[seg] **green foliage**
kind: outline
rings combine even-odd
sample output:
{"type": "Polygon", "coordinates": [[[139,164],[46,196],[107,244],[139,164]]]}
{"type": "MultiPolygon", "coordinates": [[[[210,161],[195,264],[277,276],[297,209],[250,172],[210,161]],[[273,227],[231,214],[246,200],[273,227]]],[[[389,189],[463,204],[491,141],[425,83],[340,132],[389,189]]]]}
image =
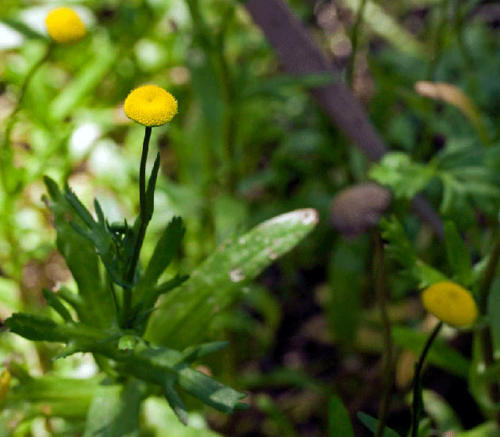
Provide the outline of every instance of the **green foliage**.
{"type": "MultiPolygon", "coordinates": [[[[377,419],[367,414],[362,412],[358,412],[358,417],[361,422],[371,431],[375,433],[379,422],[377,419]]],[[[388,427],[385,427],[382,436],[385,437],[400,437],[400,435],[395,431],[388,427]]]]}
{"type": "MultiPolygon", "coordinates": [[[[385,246],[385,290],[399,372],[384,435],[408,430],[406,391],[411,366],[400,351],[421,354],[431,316],[422,312],[417,290],[439,281],[452,280],[471,290],[485,308],[473,328],[474,346],[469,352],[468,330],[446,329],[431,348],[423,380],[423,417],[418,427],[419,437],[454,431],[459,436],[494,436],[498,404],[490,390],[500,375],[499,281],[487,250],[498,237],[500,162],[498,94],[499,48],[490,2],[423,0],[396,2],[345,0],[339,2],[281,1],[302,19],[318,45],[332,60],[336,73],[290,74],[280,65],[272,46],[246,11],[249,3],[267,5],[273,2],[217,1],[70,1],[89,19],[87,37],[76,45],[54,46],[45,60],[48,39],[41,30],[48,1],[0,0],[0,318],[6,329],[0,339],[0,361],[11,373],[10,389],[1,378],[0,435],[73,435],[216,436],[205,421],[205,404],[228,414],[241,407],[242,391],[250,395],[252,410],[227,417],[208,409],[210,426],[222,434],[291,435],[314,434],[353,435],[347,410],[333,393],[341,393],[346,407],[377,412],[383,377],[377,373],[384,355],[379,303],[373,292],[372,251],[366,236],[347,242],[329,225],[329,208],[335,193],[357,182],[373,179],[394,192],[389,217],[380,224],[385,246]],[[156,154],[149,161],[144,220],[132,220],[140,205],[136,197],[142,128],[127,121],[120,106],[129,91],[142,83],[156,83],[173,92],[179,102],[179,113],[170,125],[155,128],[151,141],[156,154]],[[378,163],[370,163],[342,133],[341,122],[320,111],[313,98],[326,84],[341,92],[352,67],[352,89],[390,152],[378,163]],[[446,235],[441,243],[409,208],[411,198],[419,192],[440,215],[446,235]],[[447,96],[428,97],[415,86],[420,81],[456,86],[463,105],[447,96]],[[143,222],[148,225],[137,266],[132,261],[143,222]],[[39,202],[45,174],[49,211],[39,202]],[[489,358],[482,334],[490,332],[493,346],[489,358]],[[464,432],[456,415],[469,411],[464,432]],[[468,379],[470,397],[454,378],[468,379]],[[363,397],[367,384],[373,386],[374,396],[363,397]],[[67,181],[72,188],[59,188],[53,181],[67,181]],[[19,32],[11,40],[2,27],[19,32]],[[57,253],[52,247],[56,228],[57,253]]],[[[380,419],[361,414],[362,422],[373,432],[380,419]]]]}
{"type": "Polygon", "coordinates": [[[240,237],[223,243],[214,254],[192,273],[189,279],[166,296],[157,312],[152,317],[148,338],[160,344],[167,344],[182,347],[203,340],[207,333],[207,326],[214,315],[226,308],[240,296],[244,285],[257,276],[265,267],[290,250],[310,232],[314,229],[317,222],[317,213],[311,209],[305,209],[284,214],[264,222],[240,237]],[[182,325],[189,325],[189,330],[180,330],[182,325]]]}
{"type": "Polygon", "coordinates": [[[329,437],[353,437],[354,435],[351,422],[348,413],[343,404],[341,399],[337,396],[331,396],[329,402],[328,411],[329,437]]]}

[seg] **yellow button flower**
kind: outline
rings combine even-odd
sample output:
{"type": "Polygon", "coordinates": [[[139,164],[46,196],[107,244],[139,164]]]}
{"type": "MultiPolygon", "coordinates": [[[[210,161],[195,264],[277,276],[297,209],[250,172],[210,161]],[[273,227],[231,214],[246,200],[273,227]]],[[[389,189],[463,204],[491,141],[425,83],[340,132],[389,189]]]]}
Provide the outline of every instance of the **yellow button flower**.
{"type": "Polygon", "coordinates": [[[425,308],[443,322],[458,327],[468,326],[474,323],[478,315],[478,311],[476,303],[471,293],[457,284],[447,281],[434,284],[423,291],[421,298],[425,308]]]}
{"type": "Polygon", "coordinates": [[[85,25],[77,14],[73,9],[66,7],[62,7],[52,10],[47,16],[45,21],[49,36],[55,41],[59,43],[70,43],[75,42],[83,38],[86,33],[85,25]]]}
{"type": "Polygon", "coordinates": [[[10,387],[11,375],[8,369],[3,369],[0,373],[0,401],[1,403],[6,396],[9,391],[10,387]]]}
{"type": "Polygon", "coordinates": [[[162,125],[168,122],[177,114],[178,108],[178,104],[174,96],[159,86],[153,85],[146,85],[135,89],[127,96],[124,106],[124,111],[129,118],[145,126],[151,127],[162,125]]]}

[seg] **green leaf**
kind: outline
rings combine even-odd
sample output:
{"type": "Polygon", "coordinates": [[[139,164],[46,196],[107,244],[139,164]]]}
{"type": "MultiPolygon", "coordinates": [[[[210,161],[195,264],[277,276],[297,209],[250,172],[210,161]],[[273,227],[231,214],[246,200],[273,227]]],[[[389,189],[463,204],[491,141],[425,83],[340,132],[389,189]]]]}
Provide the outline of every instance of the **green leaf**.
{"type": "MultiPolygon", "coordinates": [[[[121,370],[131,375],[160,386],[165,391],[165,385],[173,382],[188,393],[210,406],[223,412],[232,413],[234,409],[244,407],[240,402],[246,395],[220,383],[208,376],[189,367],[189,363],[196,355],[193,349],[183,353],[167,348],[153,348],[143,344],[138,344],[132,354],[117,354],[112,351],[110,357],[115,359],[121,363],[121,370]]],[[[220,344],[214,343],[213,345],[201,345],[201,356],[205,353],[212,352],[220,348],[220,344]]]]}
{"type": "Polygon", "coordinates": [[[263,96],[276,95],[280,92],[282,88],[293,86],[299,86],[307,88],[316,88],[328,85],[335,79],[333,72],[324,72],[320,73],[293,75],[281,74],[277,77],[261,80],[258,83],[247,86],[242,92],[241,98],[247,99],[257,96],[263,96]]]}
{"type": "Polygon", "coordinates": [[[500,279],[498,276],[492,284],[488,299],[488,317],[490,322],[494,348],[495,352],[495,357],[500,351],[500,279]]]}
{"type": "Polygon", "coordinates": [[[383,238],[389,242],[386,248],[388,255],[400,264],[406,269],[407,273],[411,275],[418,284],[419,288],[424,288],[437,282],[448,280],[447,277],[439,271],[430,266],[418,258],[401,224],[397,218],[393,216],[389,219],[382,219],[380,225],[383,238]]]}
{"type": "Polygon", "coordinates": [[[46,199],[54,215],[54,222],[57,232],[57,245],[67,264],[77,284],[82,301],[76,306],[80,320],[90,323],[94,326],[106,327],[111,325],[115,311],[111,296],[102,283],[98,262],[98,258],[94,245],[86,238],[76,232],[69,222],[85,227],[85,222],[75,212],[73,207],[59,189],[56,183],[49,178],[44,179],[51,199],[46,199]]]}
{"type": "Polygon", "coordinates": [[[316,210],[304,209],[281,215],[263,223],[238,239],[221,245],[199,268],[194,271],[186,282],[166,295],[160,308],[152,315],[146,335],[158,344],[166,344],[181,348],[200,341],[207,335],[207,327],[215,314],[225,309],[241,296],[244,283],[254,278],[277,258],[289,251],[305,237],[315,226],[318,219],[316,210]]]}
{"type": "Polygon", "coordinates": [[[139,382],[131,380],[125,386],[119,385],[103,385],[98,388],[89,409],[85,428],[84,437],[134,437],[139,436],[139,411],[143,390],[139,382]]]}
{"type": "Polygon", "coordinates": [[[150,397],[143,402],[143,413],[145,422],[148,430],[155,432],[154,436],[183,437],[222,437],[221,435],[209,430],[202,415],[198,413],[190,413],[188,421],[193,423],[193,427],[183,425],[162,398],[150,397]]]}
{"type": "MultiPolygon", "coordinates": [[[[378,419],[375,418],[367,414],[362,412],[358,412],[357,415],[360,421],[371,431],[375,434],[378,424],[378,419]]],[[[384,437],[401,437],[397,432],[386,426],[385,425],[384,431],[382,435],[384,437]]]]}
{"type": "MultiPolygon", "coordinates": [[[[462,355],[441,340],[436,339],[432,345],[427,358],[428,362],[445,370],[455,375],[463,378],[467,378],[469,373],[470,365],[469,361],[462,355]]],[[[392,330],[393,341],[399,346],[410,350],[418,356],[422,351],[427,340],[427,334],[415,330],[404,326],[394,326],[392,330]]]]}
{"type": "Polygon", "coordinates": [[[154,211],[154,196],[158,174],[160,166],[160,153],[158,152],[156,156],[150,178],[149,177],[148,186],[146,192],[146,213],[144,219],[145,223],[150,221],[154,211]]]}
{"type": "Polygon", "coordinates": [[[349,415],[340,398],[334,395],[330,397],[329,403],[328,418],[328,423],[329,437],[354,437],[354,433],[352,427],[351,421],[349,415]]]}
{"type": "Polygon", "coordinates": [[[48,109],[53,119],[57,121],[62,120],[70,114],[72,110],[80,104],[85,97],[92,94],[92,90],[99,86],[104,78],[112,68],[117,57],[117,52],[111,47],[107,41],[104,40],[96,46],[96,51],[95,56],[86,63],[81,70],[52,102],[48,109]]]}
{"type": "Polygon", "coordinates": [[[217,352],[227,347],[229,343],[226,341],[217,341],[189,347],[182,351],[183,359],[186,363],[191,363],[203,357],[217,352]]]}
{"type": "Polygon", "coordinates": [[[480,425],[470,430],[457,433],[455,437],[498,437],[498,426],[495,422],[491,421],[492,422],[487,422],[480,425]]]}
{"type": "Polygon", "coordinates": [[[474,280],[470,255],[469,251],[458,232],[454,223],[450,221],[445,223],[444,229],[445,233],[446,250],[448,263],[452,273],[453,279],[457,282],[466,287],[470,287],[473,283],[474,280]]]}
{"type": "Polygon", "coordinates": [[[424,390],[422,394],[423,396],[423,405],[426,412],[431,417],[441,433],[444,433],[452,431],[458,431],[462,429],[462,426],[459,418],[453,409],[446,401],[446,400],[436,393],[429,390],[424,390]]]}
{"type": "Polygon", "coordinates": [[[329,289],[330,294],[329,298],[327,315],[335,340],[342,345],[349,346],[353,344],[356,334],[359,321],[361,302],[362,285],[364,268],[364,262],[363,257],[358,254],[366,252],[360,249],[364,246],[362,241],[352,242],[347,242],[341,241],[336,246],[330,263],[328,275],[329,289]],[[350,311],[345,311],[347,307],[350,311]]]}
{"type": "Polygon", "coordinates": [[[67,335],[63,333],[58,329],[60,325],[59,325],[49,318],[43,316],[23,313],[15,313],[5,321],[5,325],[13,332],[30,340],[37,341],[48,341],[63,342],[67,340],[67,335]]]}
{"type": "Polygon", "coordinates": [[[373,165],[369,173],[370,178],[382,185],[386,186],[392,190],[396,198],[411,199],[427,185],[436,174],[433,167],[414,162],[411,159],[405,152],[391,152],[384,155],[380,162],[373,165]]]}
{"type": "Polygon", "coordinates": [[[43,290],[43,294],[47,302],[65,321],[70,322],[73,320],[69,312],[66,308],[61,302],[56,294],[44,288],[43,290]]]}
{"type": "Polygon", "coordinates": [[[246,408],[240,402],[246,395],[220,383],[202,373],[187,367],[179,371],[177,381],[178,385],[193,396],[201,400],[208,405],[220,411],[227,413],[232,413],[236,409],[246,408]]]}
{"type": "Polygon", "coordinates": [[[181,422],[185,425],[187,425],[188,419],[188,414],[183,402],[178,394],[173,387],[173,381],[168,381],[164,386],[164,394],[167,401],[174,412],[181,422]]]}
{"type": "Polygon", "coordinates": [[[152,256],[144,273],[141,277],[137,286],[134,291],[134,298],[139,302],[146,300],[147,304],[142,308],[149,308],[152,299],[158,293],[153,290],[157,282],[176,254],[180,246],[185,230],[181,217],[174,217],[167,226],[155,248],[152,256]]]}
{"type": "Polygon", "coordinates": [[[34,30],[30,27],[21,21],[11,18],[2,18],[0,21],[4,23],[8,26],[22,34],[26,37],[31,39],[35,39],[42,40],[49,43],[49,39],[44,35],[34,30]]]}
{"type": "MultiPolygon", "coordinates": [[[[401,51],[423,59],[427,58],[428,51],[425,48],[417,39],[402,26],[380,6],[374,0],[368,0],[364,12],[363,19],[372,30],[380,36],[388,41],[401,51]]],[[[341,0],[355,15],[360,8],[362,0],[341,0]]]]}
{"type": "Polygon", "coordinates": [[[76,420],[80,421],[87,413],[88,409],[96,390],[103,378],[99,376],[83,379],[78,379],[64,378],[50,374],[37,378],[24,378],[22,384],[16,385],[15,390],[11,390],[8,397],[13,404],[18,402],[22,405],[29,403],[31,409],[37,414],[46,415],[49,410],[52,417],[58,417],[76,420]]]}

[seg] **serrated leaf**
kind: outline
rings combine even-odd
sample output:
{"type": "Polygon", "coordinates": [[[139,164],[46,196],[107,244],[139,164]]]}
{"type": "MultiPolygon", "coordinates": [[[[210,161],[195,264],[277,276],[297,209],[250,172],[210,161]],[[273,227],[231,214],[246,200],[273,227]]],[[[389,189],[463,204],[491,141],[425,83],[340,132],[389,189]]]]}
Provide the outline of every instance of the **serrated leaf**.
{"type": "Polygon", "coordinates": [[[410,200],[426,186],[436,174],[435,169],[428,165],[413,162],[409,156],[403,152],[391,152],[384,155],[380,162],[373,165],[369,172],[370,178],[382,185],[391,189],[394,193],[395,197],[410,200]]]}
{"type": "MultiPolygon", "coordinates": [[[[54,224],[57,231],[57,246],[64,258],[78,286],[78,290],[82,300],[78,305],[80,318],[84,322],[90,323],[94,326],[106,327],[111,325],[113,319],[114,307],[111,296],[102,283],[98,262],[98,257],[94,246],[91,241],[76,232],[70,223],[73,223],[83,228],[86,224],[81,217],[75,213],[74,206],[69,203],[54,181],[49,178],[45,178],[45,183],[50,196],[49,206],[54,215],[54,224]]],[[[83,217],[88,220],[84,212],[81,213],[83,217]]]]}
{"type": "MultiPolygon", "coordinates": [[[[362,412],[358,412],[357,416],[362,423],[371,431],[375,434],[378,424],[379,420],[367,414],[362,412]]],[[[381,437],[401,437],[397,432],[386,426],[385,425],[384,431],[381,437]]]]}
{"type": "Polygon", "coordinates": [[[354,433],[352,427],[351,421],[348,413],[341,400],[338,396],[331,396],[329,401],[328,414],[328,423],[329,437],[354,437],[354,433]]]}
{"type": "Polygon", "coordinates": [[[225,309],[241,296],[243,285],[254,278],[266,267],[279,257],[289,251],[314,229],[318,219],[317,212],[312,209],[303,209],[281,215],[261,224],[236,240],[222,245],[197,269],[193,272],[189,279],[165,297],[161,306],[152,316],[148,329],[147,337],[153,339],[156,344],[167,344],[181,348],[202,341],[207,333],[207,327],[215,314],[225,309]]]}
{"type": "Polygon", "coordinates": [[[27,339],[35,341],[48,341],[63,342],[67,340],[67,336],[59,330],[59,325],[50,318],[38,315],[22,313],[15,313],[5,321],[5,325],[13,332],[27,339]]]}

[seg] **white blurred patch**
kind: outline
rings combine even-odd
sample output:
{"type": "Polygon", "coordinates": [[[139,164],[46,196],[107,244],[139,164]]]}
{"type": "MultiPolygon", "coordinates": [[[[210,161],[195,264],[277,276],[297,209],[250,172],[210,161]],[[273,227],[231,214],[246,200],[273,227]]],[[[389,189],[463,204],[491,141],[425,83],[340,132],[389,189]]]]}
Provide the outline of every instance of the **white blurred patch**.
{"type": "Polygon", "coordinates": [[[97,175],[112,178],[116,184],[120,184],[124,182],[124,178],[126,178],[126,164],[121,152],[116,143],[109,139],[102,139],[96,143],[89,157],[89,167],[92,172],[97,175]]]}
{"type": "MultiPolygon", "coordinates": [[[[25,10],[21,13],[20,17],[23,22],[34,30],[42,34],[47,35],[47,32],[45,23],[45,19],[48,13],[55,8],[65,6],[56,1],[53,5],[36,6],[25,10]]],[[[87,27],[91,26],[96,21],[91,11],[87,8],[80,6],[70,6],[76,12],[87,27]]]]}
{"type": "Polygon", "coordinates": [[[162,49],[160,45],[150,40],[142,39],[136,44],[135,49],[135,55],[141,64],[142,67],[146,69],[153,69],[161,64],[163,57],[162,49]]]}
{"type": "Polygon", "coordinates": [[[0,22],[0,50],[5,49],[9,49],[19,47],[23,42],[24,38],[22,34],[8,26],[0,22]]]}
{"type": "Polygon", "coordinates": [[[79,379],[86,379],[91,377],[97,374],[98,368],[94,360],[90,354],[82,354],[82,360],[80,364],[76,367],[72,376],[79,379]]]}
{"type": "Polygon", "coordinates": [[[70,139],[69,143],[70,155],[72,159],[78,160],[83,158],[87,153],[95,142],[102,134],[100,127],[95,123],[90,122],[86,122],[77,127],[73,132],[70,139]]]}

